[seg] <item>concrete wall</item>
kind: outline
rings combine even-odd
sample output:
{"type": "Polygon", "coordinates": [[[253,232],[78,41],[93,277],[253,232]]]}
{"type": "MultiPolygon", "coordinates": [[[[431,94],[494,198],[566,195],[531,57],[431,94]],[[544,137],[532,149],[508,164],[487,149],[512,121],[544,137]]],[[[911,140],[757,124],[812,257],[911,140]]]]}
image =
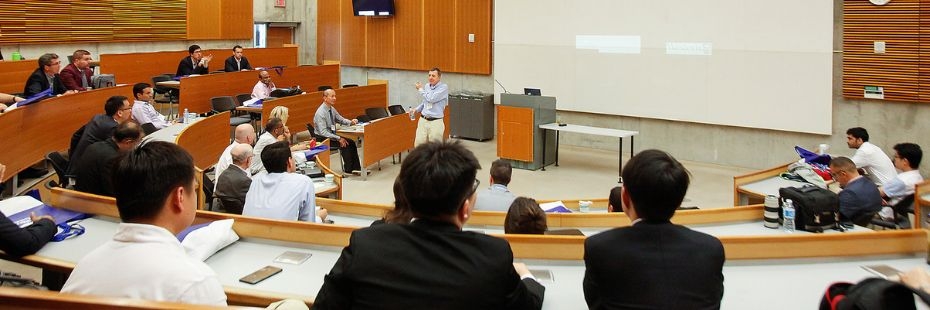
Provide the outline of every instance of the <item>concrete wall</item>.
{"type": "MultiPolygon", "coordinates": [[[[797,145],[812,149],[822,142],[831,145],[830,153],[850,157],[855,151],[847,148],[845,130],[851,127],[861,126],[869,131],[872,142],[882,148],[889,154],[893,154],[892,145],[902,142],[914,142],[930,151],[930,121],[918,121],[930,119],[930,104],[868,100],[848,100],[841,96],[842,76],[842,1],[834,0],[834,50],[833,81],[833,130],[830,136],[682,122],[566,111],[559,111],[558,118],[567,123],[580,124],[640,131],[640,135],[635,137],[636,150],[656,148],[668,151],[679,159],[756,169],[772,167],[797,159],[792,146],[797,145]]],[[[364,84],[366,78],[390,80],[390,99],[392,104],[412,105],[417,103],[416,94],[412,85],[415,81],[425,81],[426,73],[397,70],[344,67],[342,79],[344,83],[364,84]]],[[[492,76],[453,74],[443,74],[443,80],[450,85],[451,91],[493,92],[494,81],[492,76]]],[[[618,150],[617,140],[613,138],[572,134],[563,134],[560,143],[609,150],[618,150]]],[[[922,175],[930,175],[930,163],[922,165],[922,175]]],[[[627,143],[624,152],[630,153],[627,143]]]]}
{"type": "Polygon", "coordinates": [[[253,0],[253,18],[255,22],[295,22],[300,24],[295,28],[294,39],[294,43],[300,46],[299,62],[302,64],[316,64],[317,10],[316,0],[305,0],[287,1],[287,8],[278,8],[274,7],[274,1],[262,0],[253,0]]]}

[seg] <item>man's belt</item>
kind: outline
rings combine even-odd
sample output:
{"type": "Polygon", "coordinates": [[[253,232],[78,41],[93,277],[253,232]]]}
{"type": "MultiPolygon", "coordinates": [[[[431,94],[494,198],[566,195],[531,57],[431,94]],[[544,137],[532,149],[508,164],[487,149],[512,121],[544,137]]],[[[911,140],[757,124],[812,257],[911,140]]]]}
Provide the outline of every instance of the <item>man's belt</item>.
{"type": "Polygon", "coordinates": [[[438,118],[424,117],[427,121],[432,121],[439,120],[443,119],[440,117],[438,118]]]}

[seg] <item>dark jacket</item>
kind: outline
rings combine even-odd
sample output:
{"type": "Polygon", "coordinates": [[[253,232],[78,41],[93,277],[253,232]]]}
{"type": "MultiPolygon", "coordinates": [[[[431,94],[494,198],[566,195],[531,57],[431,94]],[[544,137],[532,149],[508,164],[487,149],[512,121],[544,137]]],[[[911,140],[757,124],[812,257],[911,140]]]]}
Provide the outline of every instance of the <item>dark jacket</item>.
{"type": "Polygon", "coordinates": [[[36,253],[57,233],[57,226],[53,221],[46,219],[40,220],[25,228],[21,228],[0,212],[0,249],[6,253],[13,256],[19,257],[36,253]]]}
{"type": "Polygon", "coordinates": [[[231,164],[217,179],[216,186],[214,205],[215,208],[223,208],[227,213],[242,214],[242,212],[246,196],[252,181],[247,172],[231,164]]]}
{"type": "Polygon", "coordinates": [[[585,272],[583,287],[586,301],[590,309],[719,309],[724,290],[722,269],[725,259],[724,250],[720,241],[715,237],[667,222],[651,223],[643,221],[632,226],[612,229],[587,238],[585,242],[585,272]]]}
{"type": "Polygon", "coordinates": [[[243,69],[253,70],[247,58],[243,56],[240,62],[238,68],[236,64],[235,56],[231,56],[225,60],[224,71],[229,72],[235,72],[240,71],[243,69]]]}
{"type": "Polygon", "coordinates": [[[541,309],[545,287],[531,279],[521,280],[512,265],[513,254],[506,240],[479,233],[462,231],[452,224],[419,219],[410,224],[385,224],[356,230],[352,233],[349,246],[345,248],[330,273],[324,277],[324,283],[316,298],[313,309],[541,309]]]}
{"type": "Polygon", "coordinates": [[[99,195],[110,196],[114,196],[113,185],[111,179],[111,173],[115,158],[119,155],[119,150],[117,144],[112,138],[94,143],[87,147],[81,157],[71,164],[71,168],[76,179],[75,189],[79,191],[99,195]]]}
{"type": "Polygon", "coordinates": [[[23,93],[24,93],[24,98],[29,98],[53,86],[53,95],[57,95],[65,93],[67,90],[63,85],[58,74],[57,73],[53,79],[54,85],[50,85],[43,69],[38,67],[29,77],[26,82],[23,93]]]}
{"type": "Polygon", "coordinates": [[[201,75],[210,73],[208,67],[203,67],[197,66],[199,67],[194,68],[193,59],[189,56],[182,59],[177,67],[176,76],[187,76],[193,74],[199,74],[201,75]]]}

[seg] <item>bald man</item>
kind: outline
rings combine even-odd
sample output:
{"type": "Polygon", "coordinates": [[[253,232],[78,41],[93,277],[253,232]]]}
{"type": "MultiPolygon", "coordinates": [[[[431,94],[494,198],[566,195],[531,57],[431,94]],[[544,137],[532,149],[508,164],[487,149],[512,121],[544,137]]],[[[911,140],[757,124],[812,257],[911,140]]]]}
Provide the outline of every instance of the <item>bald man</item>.
{"type": "MultiPolygon", "coordinates": [[[[215,178],[218,179],[221,175],[233,162],[231,152],[234,147],[240,144],[245,144],[251,146],[255,143],[256,139],[254,128],[251,124],[241,124],[236,127],[235,132],[235,140],[224,150],[215,166],[215,178]]],[[[218,183],[214,185],[214,190],[217,190],[218,183]]]]}
{"type": "Polygon", "coordinates": [[[235,214],[242,214],[242,210],[245,202],[246,195],[251,185],[251,176],[248,170],[253,159],[252,147],[249,144],[241,143],[234,146],[231,151],[232,164],[220,174],[217,178],[214,202],[214,209],[235,214]]]}
{"type": "Polygon", "coordinates": [[[270,96],[271,92],[276,89],[274,83],[272,82],[270,74],[266,71],[263,70],[259,72],[258,78],[259,80],[253,88],[253,91],[251,95],[252,99],[264,99],[270,96]]]}
{"type": "Polygon", "coordinates": [[[349,125],[354,125],[358,123],[358,119],[347,119],[340,115],[334,106],[336,103],[336,92],[332,89],[328,89],[323,92],[323,101],[314,116],[314,130],[313,135],[317,141],[322,141],[326,139],[330,139],[330,147],[340,148],[340,154],[343,159],[343,173],[351,173],[360,174],[361,167],[357,152],[357,146],[353,140],[346,139],[336,134],[336,124],[349,125]]]}
{"type": "Polygon", "coordinates": [[[882,205],[882,200],[880,192],[873,182],[859,174],[855,163],[850,159],[846,157],[836,157],[831,160],[830,165],[830,169],[833,179],[837,181],[843,189],[838,195],[839,201],[839,209],[841,216],[841,220],[854,223],[861,226],[867,225],[870,221],[873,215],[881,209],[882,205]]]}

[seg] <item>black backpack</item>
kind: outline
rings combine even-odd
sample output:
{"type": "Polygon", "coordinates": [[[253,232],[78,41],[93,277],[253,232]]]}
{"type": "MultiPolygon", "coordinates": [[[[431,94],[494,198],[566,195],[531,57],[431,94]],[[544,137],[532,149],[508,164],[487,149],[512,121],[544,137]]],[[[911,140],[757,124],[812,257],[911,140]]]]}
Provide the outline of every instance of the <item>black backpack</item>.
{"type": "MultiPolygon", "coordinates": [[[[838,195],[829,190],[810,185],[799,187],[786,187],[779,190],[782,205],[786,199],[791,199],[795,209],[795,225],[796,229],[812,232],[822,232],[827,229],[833,229],[839,227],[839,202],[838,195]]],[[[782,212],[779,217],[783,217],[782,212]]]]}
{"type": "Polygon", "coordinates": [[[827,289],[820,303],[820,310],[881,310],[885,309],[904,310],[916,309],[914,298],[915,293],[924,303],[930,302],[930,295],[922,291],[913,289],[900,283],[879,278],[868,278],[856,284],[842,282],[831,284],[827,289]]]}

